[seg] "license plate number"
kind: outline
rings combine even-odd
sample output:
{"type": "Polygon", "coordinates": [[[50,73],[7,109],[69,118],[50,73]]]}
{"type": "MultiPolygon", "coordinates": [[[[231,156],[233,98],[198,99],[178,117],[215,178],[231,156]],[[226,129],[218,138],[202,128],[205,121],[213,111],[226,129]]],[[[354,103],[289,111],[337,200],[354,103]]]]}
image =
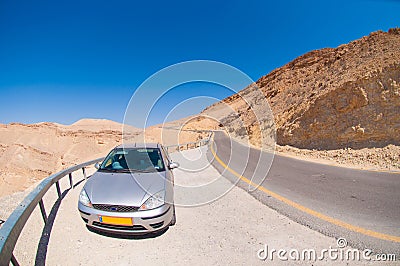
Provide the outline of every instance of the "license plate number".
{"type": "Polygon", "coordinates": [[[133,226],[133,218],[119,217],[100,216],[99,216],[99,221],[102,223],[117,225],[133,226]]]}

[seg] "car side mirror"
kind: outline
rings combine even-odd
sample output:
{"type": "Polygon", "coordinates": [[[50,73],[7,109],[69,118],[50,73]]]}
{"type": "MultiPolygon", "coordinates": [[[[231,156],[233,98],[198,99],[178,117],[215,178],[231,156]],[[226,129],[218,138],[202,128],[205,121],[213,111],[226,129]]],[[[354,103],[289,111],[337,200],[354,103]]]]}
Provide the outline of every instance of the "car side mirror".
{"type": "Polygon", "coordinates": [[[93,166],[97,169],[100,169],[101,163],[102,162],[98,162],[93,166]]]}
{"type": "Polygon", "coordinates": [[[179,167],[180,166],[179,163],[175,162],[171,162],[169,165],[169,169],[171,169],[171,170],[179,167]]]}

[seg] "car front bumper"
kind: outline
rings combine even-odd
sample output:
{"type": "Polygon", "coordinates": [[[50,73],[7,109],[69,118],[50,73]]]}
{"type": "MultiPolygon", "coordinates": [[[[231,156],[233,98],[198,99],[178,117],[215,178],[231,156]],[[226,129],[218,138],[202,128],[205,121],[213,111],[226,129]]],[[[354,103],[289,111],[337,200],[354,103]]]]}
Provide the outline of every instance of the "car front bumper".
{"type": "Polygon", "coordinates": [[[81,216],[87,225],[98,230],[114,233],[125,234],[144,234],[158,231],[170,225],[173,214],[173,205],[169,204],[165,204],[156,209],[143,211],[129,212],[109,212],[96,209],[85,206],[79,202],[78,207],[81,216]],[[122,225],[102,222],[103,218],[104,217],[132,218],[132,225],[122,225]]]}

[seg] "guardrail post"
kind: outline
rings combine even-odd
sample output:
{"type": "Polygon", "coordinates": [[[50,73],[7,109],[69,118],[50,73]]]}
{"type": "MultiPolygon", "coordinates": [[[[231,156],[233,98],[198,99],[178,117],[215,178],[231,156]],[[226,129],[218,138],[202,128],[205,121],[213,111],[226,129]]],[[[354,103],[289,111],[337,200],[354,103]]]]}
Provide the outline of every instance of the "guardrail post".
{"type": "Polygon", "coordinates": [[[61,198],[61,191],[59,181],[57,181],[56,184],[57,193],[59,198],[61,198]]]}
{"type": "Polygon", "coordinates": [[[72,173],[69,173],[69,180],[71,189],[72,189],[74,184],[73,185],[72,173]]]}
{"type": "Polygon", "coordinates": [[[85,180],[87,179],[86,170],[85,172],[85,167],[82,168],[82,169],[85,180]]]}
{"type": "Polygon", "coordinates": [[[43,202],[43,200],[42,198],[39,202],[39,204],[42,216],[45,223],[46,225],[47,221],[47,217],[45,209],[43,202]]]}

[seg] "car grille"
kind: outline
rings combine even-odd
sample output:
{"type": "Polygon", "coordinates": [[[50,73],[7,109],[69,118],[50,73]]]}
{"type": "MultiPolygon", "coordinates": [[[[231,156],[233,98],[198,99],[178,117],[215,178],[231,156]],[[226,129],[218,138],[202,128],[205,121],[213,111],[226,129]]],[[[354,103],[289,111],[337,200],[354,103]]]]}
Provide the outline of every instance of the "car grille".
{"type": "Polygon", "coordinates": [[[139,207],[131,206],[117,205],[99,204],[93,204],[93,208],[104,211],[113,212],[134,212],[138,211],[139,207]]]}
{"type": "Polygon", "coordinates": [[[118,230],[124,230],[135,231],[139,231],[146,230],[146,228],[141,225],[126,226],[120,225],[116,225],[106,224],[94,221],[93,224],[95,226],[103,228],[118,230]]]}

